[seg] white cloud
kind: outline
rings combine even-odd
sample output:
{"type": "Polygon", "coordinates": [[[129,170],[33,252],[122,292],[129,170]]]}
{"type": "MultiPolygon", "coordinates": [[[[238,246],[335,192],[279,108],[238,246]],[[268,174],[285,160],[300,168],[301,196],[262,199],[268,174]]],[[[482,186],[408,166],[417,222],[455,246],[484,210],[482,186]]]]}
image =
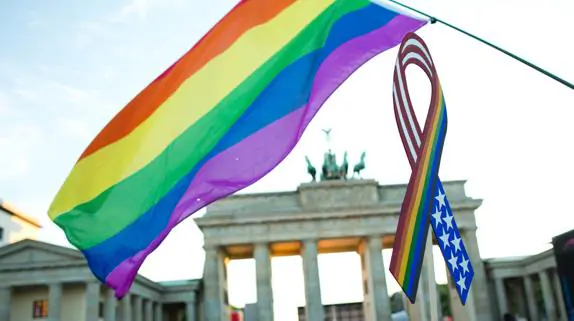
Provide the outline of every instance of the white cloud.
{"type": "Polygon", "coordinates": [[[186,1],[178,0],[127,0],[129,1],[116,12],[117,13],[112,14],[109,20],[111,22],[125,22],[134,18],[136,18],[142,21],[146,21],[147,18],[152,9],[156,9],[160,6],[177,6],[181,5],[186,4],[186,1]]]}
{"type": "Polygon", "coordinates": [[[148,12],[151,4],[151,0],[131,0],[126,4],[116,13],[110,18],[110,21],[115,22],[123,22],[135,16],[141,20],[146,21],[148,12]]]}

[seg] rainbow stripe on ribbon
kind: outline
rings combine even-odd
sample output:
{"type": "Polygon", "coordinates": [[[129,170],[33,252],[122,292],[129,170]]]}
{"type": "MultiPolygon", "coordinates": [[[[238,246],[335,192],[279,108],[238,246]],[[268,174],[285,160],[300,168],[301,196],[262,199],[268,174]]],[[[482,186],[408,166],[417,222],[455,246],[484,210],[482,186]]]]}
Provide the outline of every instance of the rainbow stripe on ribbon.
{"type": "Polygon", "coordinates": [[[405,112],[405,108],[399,108],[397,99],[397,95],[404,95],[408,97],[404,74],[405,68],[412,63],[416,64],[425,70],[431,81],[432,88],[430,109],[429,109],[422,137],[422,145],[416,148],[405,141],[405,137],[401,134],[406,149],[413,148],[416,153],[411,161],[414,165],[402,206],[391,261],[390,270],[393,275],[411,302],[415,302],[428,232],[433,201],[436,194],[440,161],[447,128],[447,113],[441,86],[431,61],[426,63],[422,56],[429,51],[424,46],[422,40],[412,33],[405,37],[401,46],[395,69],[395,84],[400,83],[400,88],[394,90],[394,97],[395,111],[399,128],[404,128],[404,119],[412,119],[414,115],[412,108],[405,112]]]}
{"type": "Polygon", "coordinates": [[[309,123],[328,97],[357,69],[374,56],[398,45],[405,34],[421,27],[428,22],[403,15],[366,0],[243,0],[189,51],[132,100],[97,136],[80,157],[49,208],[49,216],[65,233],[69,241],[83,252],[94,275],[116,291],[116,297],[122,297],[129,289],[143,261],[165,238],[177,224],[209,203],[238,191],[257,181],[282,161],[294,147],[309,123]]]}
{"type": "Polygon", "coordinates": [[[408,297],[416,296],[416,292],[429,228],[431,206],[436,192],[437,180],[440,158],[446,132],[447,123],[446,110],[442,97],[432,109],[431,121],[426,124],[424,134],[430,139],[424,141],[420,161],[411,176],[404,201],[401,210],[401,217],[405,218],[399,222],[395,244],[401,245],[393,254],[391,262],[391,271],[408,297]],[[426,130],[427,126],[430,130],[426,130]]]}

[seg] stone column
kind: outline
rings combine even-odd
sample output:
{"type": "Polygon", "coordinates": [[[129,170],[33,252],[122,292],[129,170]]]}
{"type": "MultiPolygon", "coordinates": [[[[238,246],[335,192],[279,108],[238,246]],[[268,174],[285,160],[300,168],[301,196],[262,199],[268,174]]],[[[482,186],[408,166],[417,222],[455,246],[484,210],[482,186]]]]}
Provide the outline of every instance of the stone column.
{"type": "MultiPolygon", "coordinates": [[[[453,320],[460,321],[471,321],[471,313],[467,307],[462,305],[460,298],[457,291],[457,285],[453,281],[448,268],[444,267],[447,269],[447,282],[449,293],[449,299],[453,320]]],[[[469,297],[467,297],[467,305],[471,301],[469,297]]],[[[469,292],[469,296],[472,294],[469,292]]]]}
{"type": "Polygon", "coordinates": [[[100,291],[101,287],[99,283],[95,282],[90,282],[86,284],[85,303],[85,309],[86,321],[99,321],[99,313],[100,295],[100,291]]]}
{"type": "Polygon", "coordinates": [[[555,290],[558,307],[560,314],[560,320],[567,321],[567,313],[566,309],[563,295],[562,290],[562,288],[558,272],[557,270],[554,270],[553,277],[554,288],[555,290]]]}
{"type": "Polygon", "coordinates": [[[136,321],[143,321],[143,315],[142,297],[134,295],[133,298],[133,303],[134,301],[133,307],[134,311],[133,316],[133,320],[136,321]]]}
{"type": "Polygon", "coordinates": [[[104,306],[104,320],[107,321],[116,321],[116,302],[117,302],[114,294],[114,290],[110,288],[106,288],[106,294],[104,306]]]}
{"type": "Polygon", "coordinates": [[[197,319],[196,302],[195,297],[195,293],[193,293],[192,296],[193,296],[190,300],[186,302],[186,320],[189,321],[196,321],[197,319]]]}
{"type": "Polygon", "coordinates": [[[548,270],[544,270],[539,273],[540,280],[546,314],[548,321],[557,321],[556,316],[556,308],[551,287],[550,280],[548,274],[548,270]]]}
{"type": "Polygon", "coordinates": [[[163,321],[163,307],[162,303],[157,303],[157,301],[154,308],[155,318],[154,316],[154,321],[163,321]]]}
{"type": "Polygon", "coordinates": [[[434,261],[432,249],[432,229],[428,234],[425,244],[424,256],[422,264],[416,300],[412,310],[415,310],[413,314],[418,316],[419,320],[424,321],[437,321],[439,317],[439,310],[438,309],[440,302],[438,302],[438,295],[435,277],[434,266],[434,261]]]}
{"type": "Polygon", "coordinates": [[[144,302],[144,321],[153,321],[153,303],[151,300],[147,299],[144,302]]]}
{"type": "Polygon", "coordinates": [[[273,321],[274,314],[273,311],[273,302],[272,277],[271,256],[270,256],[268,244],[264,243],[258,243],[254,245],[254,255],[256,266],[257,305],[257,310],[258,320],[273,321]]]}
{"type": "Polygon", "coordinates": [[[499,318],[502,318],[502,314],[503,315],[508,312],[508,304],[505,287],[504,283],[504,279],[499,277],[495,277],[495,281],[496,293],[499,309],[499,318]]]}
{"type": "Polygon", "coordinates": [[[366,320],[373,321],[391,321],[390,299],[387,292],[386,273],[382,253],[382,240],[380,235],[374,235],[364,239],[360,249],[362,260],[366,289],[364,289],[366,305],[365,306],[365,312],[366,320]]]}
{"type": "MultiPolygon", "coordinates": [[[[318,261],[318,247],[317,240],[304,240],[302,246],[302,254],[305,289],[306,309],[305,307],[306,320],[311,321],[324,321],[324,310],[322,302],[320,285],[318,261]]],[[[265,320],[258,320],[261,321],[267,321],[265,320]]]]}
{"type": "Polygon", "coordinates": [[[53,284],[49,284],[48,310],[48,316],[47,321],[60,321],[61,317],[62,297],[62,283],[55,283],[53,284]]]}
{"type": "Polygon", "coordinates": [[[539,315],[536,302],[532,283],[532,279],[530,275],[525,275],[523,278],[524,285],[526,296],[529,315],[530,315],[529,320],[532,321],[538,321],[538,317],[539,315]]]}
{"type": "Polygon", "coordinates": [[[471,287],[472,295],[468,298],[473,300],[474,311],[476,318],[473,320],[480,321],[491,321],[492,315],[490,304],[486,274],[484,264],[480,256],[476,234],[476,230],[465,230],[460,232],[462,237],[472,265],[474,270],[474,276],[471,287]]]}
{"type": "Polygon", "coordinates": [[[10,287],[0,287],[0,320],[10,320],[11,309],[12,297],[12,291],[10,287]]]}
{"type": "Polygon", "coordinates": [[[131,294],[127,293],[121,300],[122,320],[123,321],[133,321],[132,318],[132,309],[131,298],[131,294]]]}
{"type": "Polygon", "coordinates": [[[204,283],[204,313],[205,321],[228,321],[226,290],[226,275],[224,259],[224,254],[220,248],[216,247],[206,246],[205,248],[206,256],[205,254],[204,275],[203,281],[204,283]]]}

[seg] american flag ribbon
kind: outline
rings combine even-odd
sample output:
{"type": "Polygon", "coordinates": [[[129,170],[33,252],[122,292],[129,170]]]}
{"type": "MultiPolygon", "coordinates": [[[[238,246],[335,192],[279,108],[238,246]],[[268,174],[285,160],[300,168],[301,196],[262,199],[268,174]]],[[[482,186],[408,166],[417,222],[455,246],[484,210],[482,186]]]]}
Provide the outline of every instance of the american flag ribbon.
{"type": "Polygon", "coordinates": [[[415,302],[428,232],[428,225],[431,225],[451,276],[463,305],[465,304],[473,277],[474,271],[442,184],[437,175],[447,126],[446,107],[442,90],[435,66],[427,46],[421,38],[412,32],[404,37],[400,47],[394,71],[393,98],[395,117],[399,131],[412,171],[406,194],[402,206],[392,254],[390,270],[411,302],[415,302]],[[411,101],[405,75],[406,67],[413,64],[422,69],[428,77],[432,87],[431,102],[423,132],[418,122],[411,101]]]}

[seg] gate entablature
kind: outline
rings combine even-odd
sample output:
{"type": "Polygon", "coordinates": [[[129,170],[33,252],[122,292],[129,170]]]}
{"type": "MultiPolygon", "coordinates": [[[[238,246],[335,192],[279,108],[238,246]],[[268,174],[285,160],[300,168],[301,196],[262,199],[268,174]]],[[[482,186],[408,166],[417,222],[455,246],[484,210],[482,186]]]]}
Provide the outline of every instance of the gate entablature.
{"type": "MultiPolygon", "coordinates": [[[[300,240],[311,239],[319,239],[319,249],[321,253],[337,252],[349,250],[363,237],[376,234],[384,236],[384,247],[391,246],[398,221],[398,216],[406,188],[405,184],[391,185],[379,185],[376,180],[350,179],[306,183],[299,186],[296,191],[235,195],[216,202],[207,207],[205,215],[195,220],[199,227],[203,231],[206,245],[214,245],[227,248],[231,258],[250,257],[254,243],[270,243],[272,255],[295,255],[299,249],[300,240]]],[[[457,213],[459,229],[476,230],[474,212],[483,201],[467,197],[464,188],[465,181],[444,182],[444,188],[449,197],[453,211],[457,213]]]]}

